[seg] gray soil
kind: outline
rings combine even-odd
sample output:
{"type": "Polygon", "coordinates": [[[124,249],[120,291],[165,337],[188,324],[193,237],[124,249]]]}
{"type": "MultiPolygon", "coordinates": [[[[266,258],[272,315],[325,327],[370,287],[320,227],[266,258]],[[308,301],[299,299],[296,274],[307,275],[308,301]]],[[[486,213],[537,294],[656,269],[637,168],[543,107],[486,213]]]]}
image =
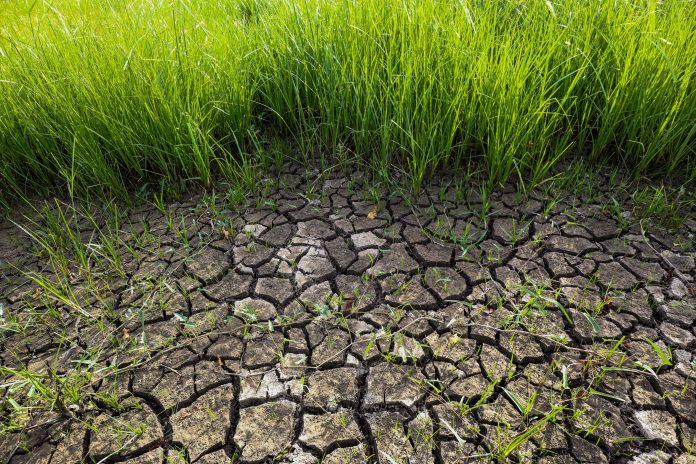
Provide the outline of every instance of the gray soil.
{"type": "MultiPolygon", "coordinates": [[[[0,435],[0,463],[126,462],[130,464],[256,462],[317,463],[447,463],[503,461],[553,463],[696,463],[696,389],[694,385],[696,337],[695,221],[689,219],[675,235],[659,226],[632,221],[629,206],[618,215],[606,209],[614,192],[598,188],[591,197],[567,193],[550,208],[542,192],[494,194],[488,217],[481,218],[482,200],[473,188],[458,199],[453,188],[430,187],[412,203],[382,191],[377,201],[339,175],[321,180],[315,197],[308,196],[298,175],[285,174],[284,187],[257,206],[215,217],[198,197],[166,206],[177,224],[187,225],[181,234],[171,229],[167,216],[150,204],[127,211],[120,234],[124,276],[103,271],[92,285],[78,271],[70,280],[75,305],[54,297],[27,277],[27,271],[51,277],[45,256],[37,256],[35,242],[8,220],[0,227],[0,299],[5,319],[12,317],[24,329],[0,333],[0,363],[7,368],[40,373],[51,388],[51,374],[92,373],[81,383],[79,401],[62,392],[53,410],[32,410],[17,431],[0,435]]],[[[13,401],[28,402],[18,377],[6,372],[0,382],[0,419],[9,419],[13,401]]]]}

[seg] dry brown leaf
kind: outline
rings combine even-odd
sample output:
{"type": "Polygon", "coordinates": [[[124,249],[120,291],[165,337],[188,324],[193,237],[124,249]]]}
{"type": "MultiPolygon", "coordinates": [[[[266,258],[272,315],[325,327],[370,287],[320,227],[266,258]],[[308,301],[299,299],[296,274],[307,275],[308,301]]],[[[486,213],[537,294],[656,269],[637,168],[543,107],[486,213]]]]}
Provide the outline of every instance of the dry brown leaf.
{"type": "Polygon", "coordinates": [[[356,299],[352,297],[348,297],[344,299],[344,301],[345,307],[343,311],[344,315],[348,315],[352,313],[354,304],[356,299]]]}
{"type": "Polygon", "coordinates": [[[367,218],[370,219],[376,219],[378,212],[376,208],[367,213],[367,218]]]}

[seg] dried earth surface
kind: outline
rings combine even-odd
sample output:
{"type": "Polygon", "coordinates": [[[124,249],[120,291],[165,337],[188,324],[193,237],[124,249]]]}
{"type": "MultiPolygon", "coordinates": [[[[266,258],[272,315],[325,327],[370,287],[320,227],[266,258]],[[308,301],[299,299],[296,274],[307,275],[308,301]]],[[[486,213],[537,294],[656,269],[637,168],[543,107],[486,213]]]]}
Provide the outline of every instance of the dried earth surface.
{"type": "MultiPolygon", "coordinates": [[[[542,191],[523,196],[508,189],[483,198],[475,188],[460,190],[440,183],[411,201],[383,192],[370,195],[340,175],[323,179],[311,195],[300,175],[285,173],[282,187],[256,205],[236,211],[215,209],[201,196],[164,206],[144,205],[122,213],[111,268],[92,255],[89,274],[71,259],[61,275],[33,239],[8,219],[0,227],[0,301],[2,305],[0,417],[7,431],[0,436],[0,463],[127,463],[131,464],[257,462],[318,463],[447,463],[503,461],[553,463],[696,463],[696,390],[694,386],[696,331],[695,220],[687,219],[679,232],[671,235],[662,227],[632,220],[630,211],[607,208],[614,191],[598,187],[590,197],[569,193],[550,202],[542,191]],[[42,385],[48,392],[36,399],[42,385]]],[[[105,250],[101,223],[83,220],[80,238],[94,249],[105,250]]]]}

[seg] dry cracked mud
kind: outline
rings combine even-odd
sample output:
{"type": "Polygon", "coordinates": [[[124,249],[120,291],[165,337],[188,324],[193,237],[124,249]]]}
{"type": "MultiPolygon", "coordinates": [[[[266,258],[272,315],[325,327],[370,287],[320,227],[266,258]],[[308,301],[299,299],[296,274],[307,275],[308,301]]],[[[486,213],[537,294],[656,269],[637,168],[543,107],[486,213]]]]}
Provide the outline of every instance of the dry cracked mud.
{"type": "MultiPolygon", "coordinates": [[[[0,417],[6,430],[0,437],[0,463],[261,463],[446,463],[503,461],[553,463],[696,463],[696,388],[696,270],[693,243],[696,221],[688,219],[677,234],[631,220],[629,209],[615,214],[606,207],[613,192],[598,186],[591,199],[569,193],[551,204],[541,191],[522,196],[508,189],[483,199],[475,188],[457,192],[453,186],[436,185],[411,202],[385,192],[371,196],[340,175],[324,178],[310,197],[299,174],[285,173],[284,186],[256,206],[237,211],[216,211],[200,196],[162,208],[146,205],[124,211],[115,252],[121,273],[93,261],[93,275],[77,269],[61,276],[50,273],[47,256],[14,224],[6,220],[0,230],[2,331],[0,417]],[[49,393],[39,401],[35,390],[44,386],[49,393]]],[[[83,221],[82,241],[103,250],[93,226],[83,221]]]]}

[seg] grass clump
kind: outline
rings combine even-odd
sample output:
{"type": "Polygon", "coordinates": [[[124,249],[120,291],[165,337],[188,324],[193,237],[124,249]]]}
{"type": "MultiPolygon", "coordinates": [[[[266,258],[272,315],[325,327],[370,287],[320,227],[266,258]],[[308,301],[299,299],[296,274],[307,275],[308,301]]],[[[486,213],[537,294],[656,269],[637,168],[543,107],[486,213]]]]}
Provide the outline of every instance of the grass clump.
{"type": "MultiPolygon", "coordinates": [[[[577,0],[541,1],[349,0],[242,0],[199,2],[184,0],[84,0],[20,0],[2,5],[0,25],[0,180],[4,194],[41,190],[66,182],[73,188],[125,196],[135,186],[193,180],[209,188],[216,176],[235,177],[247,171],[249,152],[258,148],[260,139],[290,139],[297,143],[302,157],[351,151],[385,177],[394,166],[405,167],[416,190],[433,171],[444,168],[458,172],[473,161],[485,167],[492,186],[516,176],[528,184],[540,183],[558,160],[569,152],[599,160],[617,159],[638,174],[671,173],[693,179],[696,174],[696,86],[693,79],[696,60],[691,31],[696,30],[696,12],[687,0],[582,2],[577,0]]],[[[268,167],[278,163],[274,149],[262,149],[253,163],[268,167]]]]}

